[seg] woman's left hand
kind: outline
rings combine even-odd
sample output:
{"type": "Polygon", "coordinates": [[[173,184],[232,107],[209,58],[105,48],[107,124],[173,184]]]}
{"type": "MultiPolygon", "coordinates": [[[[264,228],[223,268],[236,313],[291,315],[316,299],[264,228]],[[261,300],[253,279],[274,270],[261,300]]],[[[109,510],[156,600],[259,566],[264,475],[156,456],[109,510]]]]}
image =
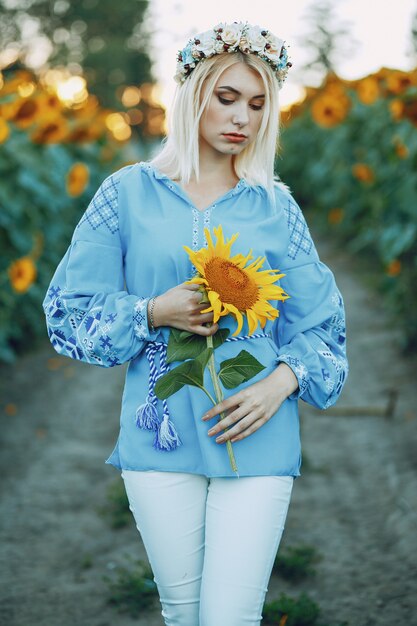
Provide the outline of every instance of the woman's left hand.
{"type": "Polygon", "coordinates": [[[276,369],[270,375],[222,401],[214,406],[203,416],[202,420],[206,421],[227,410],[226,417],[222,419],[208,431],[208,436],[214,436],[229,426],[234,426],[215,440],[219,443],[223,443],[229,439],[233,442],[245,438],[257,430],[273,416],[286,398],[298,388],[298,381],[292,369],[285,363],[281,362],[276,369]]]}

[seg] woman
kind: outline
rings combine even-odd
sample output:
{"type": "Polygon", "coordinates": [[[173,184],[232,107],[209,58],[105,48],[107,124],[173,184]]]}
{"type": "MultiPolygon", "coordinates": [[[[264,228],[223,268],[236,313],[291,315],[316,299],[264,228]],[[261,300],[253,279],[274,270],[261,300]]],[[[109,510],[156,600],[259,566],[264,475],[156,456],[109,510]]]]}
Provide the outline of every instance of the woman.
{"type": "Polygon", "coordinates": [[[58,353],[106,368],[129,362],[122,402],[119,439],[107,462],[121,470],[131,509],[145,546],[159,592],[165,624],[187,626],[226,626],[259,625],[267,586],[283,531],[294,480],[300,475],[301,455],[299,432],[298,398],[324,410],[338,399],[347,374],[343,301],[331,271],[320,260],[300,208],[285,185],[273,177],[279,121],[278,94],[290,66],[283,42],[267,30],[236,22],[220,25],[193,38],[178,55],[176,95],[170,119],[170,131],[160,153],[152,161],[126,166],[104,180],[75,229],[71,244],[54,274],[43,304],[50,340],[58,353]],[[186,385],[162,402],[155,394],[155,380],[169,369],[165,351],[172,328],[207,337],[224,328],[235,334],[237,320],[239,332],[215,349],[216,364],[236,356],[243,347],[265,367],[256,376],[224,394],[224,399],[213,406],[200,388],[186,385]],[[289,298],[279,304],[279,318],[256,316],[254,303],[245,302],[252,286],[245,273],[231,266],[229,258],[217,259],[223,268],[217,276],[230,314],[219,316],[215,297],[203,303],[198,282],[188,282],[199,274],[184,250],[185,245],[195,253],[208,245],[207,232],[220,225],[225,238],[240,233],[233,252],[245,255],[250,249],[265,260],[264,268],[284,273],[280,285],[289,298]],[[224,442],[231,439],[239,474],[232,470],[224,442]],[[262,332],[253,332],[254,322],[261,322],[262,332]]]}

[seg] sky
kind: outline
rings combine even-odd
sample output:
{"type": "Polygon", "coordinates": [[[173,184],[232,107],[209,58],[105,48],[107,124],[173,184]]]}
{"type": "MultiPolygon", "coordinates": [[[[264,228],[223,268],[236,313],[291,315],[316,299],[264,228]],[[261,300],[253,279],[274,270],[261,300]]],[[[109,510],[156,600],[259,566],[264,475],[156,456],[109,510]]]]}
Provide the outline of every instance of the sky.
{"type": "MultiPolygon", "coordinates": [[[[295,75],[295,68],[301,68],[309,59],[302,45],[303,36],[309,28],[305,10],[316,0],[265,0],[261,2],[254,0],[207,0],[201,3],[194,0],[151,0],[150,5],[151,26],[154,31],[151,55],[154,65],[154,73],[160,84],[159,97],[164,105],[169,107],[174,93],[176,84],[173,78],[176,65],[176,55],[179,49],[184,47],[191,36],[211,28],[221,21],[245,21],[265,27],[289,44],[289,53],[293,65],[280,92],[280,105],[285,106],[302,97],[302,74],[295,75]]],[[[354,51],[339,63],[336,69],[339,75],[346,79],[355,79],[377,70],[383,66],[409,70],[417,65],[417,56],[412,54],[411,37],[411,18],[417,11],[417,0],[396,0],[392,2],[377,0],[333,0],[337,22],[348,23],[354,51]]]]}

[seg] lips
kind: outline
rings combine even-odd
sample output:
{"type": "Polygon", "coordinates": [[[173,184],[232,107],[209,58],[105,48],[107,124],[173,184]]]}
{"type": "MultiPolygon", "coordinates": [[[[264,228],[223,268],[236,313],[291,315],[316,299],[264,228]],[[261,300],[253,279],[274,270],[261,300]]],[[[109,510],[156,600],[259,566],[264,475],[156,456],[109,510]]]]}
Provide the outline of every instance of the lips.
{"type": "Polygon", "coordinates": [[[231,136],[240,138],[244,138],[248,137],[246,135],[233,132],[229,133],[224,133],[225,136],[231,136]]]}

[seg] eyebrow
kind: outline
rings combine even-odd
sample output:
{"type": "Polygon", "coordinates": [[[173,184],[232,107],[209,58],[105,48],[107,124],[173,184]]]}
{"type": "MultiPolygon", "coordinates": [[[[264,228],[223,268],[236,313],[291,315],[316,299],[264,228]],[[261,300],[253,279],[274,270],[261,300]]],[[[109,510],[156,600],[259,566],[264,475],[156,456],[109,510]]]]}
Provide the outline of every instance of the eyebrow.
{"type": "MultiPolygon", "coordinates": [[[[239,95],[242,95],[241,92],[234,88],[230,86],[222,86],[218,88],[221,89],[225,89],[235,93],[239,95]]],[[[260,94],[260,95],[253,96],[253,98],[265,98],[265,96],[264,94],[260,94]]]]}

